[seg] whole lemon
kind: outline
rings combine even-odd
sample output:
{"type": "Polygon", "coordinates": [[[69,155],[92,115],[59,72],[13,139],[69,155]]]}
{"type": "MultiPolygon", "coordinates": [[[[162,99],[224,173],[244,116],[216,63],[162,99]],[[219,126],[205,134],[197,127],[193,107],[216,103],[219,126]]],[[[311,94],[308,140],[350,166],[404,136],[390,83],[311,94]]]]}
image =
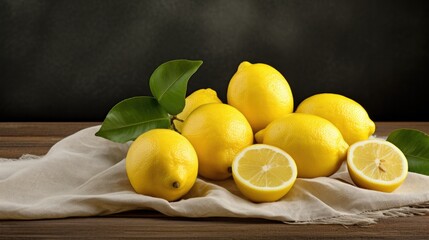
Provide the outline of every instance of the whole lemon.
{"type": "Polygon", "coordinates": [[[337,171],[343,161],[346,157],[347,150],[349,146],[343,138],[340,132],[332,123],[325,119],[314,115],[299,113],[292,113],[287,116],[276,120],[269,124],[266,129],[262,130],[256,134],[256,140],[262,143],[278,147],[282,149],[286,152],[295,160],[298,171],[298,177],[311,178],[315,177],[328,176],[337,171]]]}
{"type": "Polygon", "coordinates": [[[369,117],[367,112],[360,104],[353,100],[340,94],[326,93],[321,93],[309,97],[300,103],[296,110],[299,113],[305,113],[317,115],[330,121],[339,129],[347,143],[350,145],[361,140],[367,140],[375,131],[375,124],[369,117]]]}
{"type": "Polygon", "coordinates": [[[198,161],[196,152],[190,142],[184,137],[175,131],[167,129],[154,129],[146,132],[141,135],[131,144],[126,157],[126,172],[132,186],[137,193],[162,198],[168,201],[173,201],[179,199],[189,191],[195,182],[198,174],[198,161]]]}
{"type": "Polygon", "coordinates": [[[181,120],[174,120],[173,122],[177,130],[180,132],[182,131],[183,122],[180,122],[186,120],[190,113],[198,107],[204,104],[211,103],[221,103],[221,101],[218,97],[216,91],[210,88],[206,88],[208,89],[200,89],[195,91],[185,98],[185,106],[181,113],[177,114],[177,118],[181,120]]]}
{"type": "Polygon", "coordinates": [[[289,85],[283,75],[270,65],[259,63],[254,64],[244,61],[239,66],[237,71],[230,80],[227,91],[227,99],[228,103],[236,108],[243,113],[248,120],[254,132],[256,132],[266,127],[270,122],[287,114],[293,112],[294,103],[292,93],[289,85]]]}
{"type": "Polygon", "coordinates": [[[199,163],[199,174],[206,178],[214,180],[220,180],[225,179],[231,176],[231,167],[234,157],[244,148],[253,143],[253,133],[250,125],[242,113],[230,105],[219,103],[209,103],[199,107],[192,112],[185,121],[182,130],[182,135],[186,137],[192,144],[197,152],[199,163]]]}

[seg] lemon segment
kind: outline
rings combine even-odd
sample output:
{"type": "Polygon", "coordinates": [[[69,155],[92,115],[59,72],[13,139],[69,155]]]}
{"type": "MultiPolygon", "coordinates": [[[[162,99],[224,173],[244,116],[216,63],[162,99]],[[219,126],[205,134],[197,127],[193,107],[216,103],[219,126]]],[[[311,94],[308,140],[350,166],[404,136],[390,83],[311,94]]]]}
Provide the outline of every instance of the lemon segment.
{"type": "Polygon", "coordinates": [[[279,148],[263,144],[254,144],[242,150],[235,158],[232,164],[232,172],[235,183],[242,194],[252,201],[257,202],[271,202],[276,201],[283,197],[292,187],[297,177],[297,168],[295,163],[291,156],[279,148]]]}
{"type": "Polygon", "coordinates": [[[387,141],[378,139],[371,139],[358,142],[350,146],[348,151],[347,164],[350,175],[354,183],[358,186],[368,189],[386,192],[391,192],[401,185],[408,173],[408,163],[406,158],[399,148],[387,141]]]}

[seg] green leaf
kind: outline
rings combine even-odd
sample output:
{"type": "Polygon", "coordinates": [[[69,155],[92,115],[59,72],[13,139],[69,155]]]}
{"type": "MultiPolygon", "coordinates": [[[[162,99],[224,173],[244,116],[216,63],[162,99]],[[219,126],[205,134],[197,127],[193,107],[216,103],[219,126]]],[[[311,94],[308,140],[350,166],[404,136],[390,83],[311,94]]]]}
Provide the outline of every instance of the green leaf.
{"type": "Polygon", "coordinates": [[[137,97],[129,98],[122,101],[115,105],[108,113],[99,131],[95,135],[117,142],[124,143],[131,140],[135,140],[139,135],[151,129],[158,128],[170,128],[170,118],[167,112],[159,104],[155,98],[147,96],[139,96],[137,97]]]}
{"type": "Polygon", "coordinates": [[[425,133],[418,130],[412,129],[399,129],[390,133],[387,140],[397,146],[404,154],[407,158],[409,167],[409,171],[424,174],[429,176],[429,135],[425,133]]]}
{"type": "Polygon", "coordinates": [[[185,105],[185,99],[187,88],[187,84],[191,76],[196,72],[203,62],[199,60],[194,61],[190,60],[173,60],[162,64],[154,71],[150,78],[149,83],[151,92],[163,108],[171,115],[175,115],[181,112],[185,105]]]}

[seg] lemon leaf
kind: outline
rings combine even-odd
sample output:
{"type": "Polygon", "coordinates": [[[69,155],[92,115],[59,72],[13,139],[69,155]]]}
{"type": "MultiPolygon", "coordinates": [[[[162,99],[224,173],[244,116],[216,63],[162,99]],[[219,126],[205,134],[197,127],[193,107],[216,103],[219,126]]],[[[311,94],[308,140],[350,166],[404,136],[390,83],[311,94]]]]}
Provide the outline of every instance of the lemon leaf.
{"type": "Polygon", "coordinates": [[[425,133],[418,130],[412,129],[399,129],[390,133],[387,140],[397,146],[404,154],[407,158],[409,167],[409,171],[424,174],[429,176],[429,135],[425,133]]]}
{"type": "Polygon", "coordinates": [[[131,140],[135,140],[139,135],[149,130],[156,128],[170,128],[170,117],[166,111],[161,106],[155,98],[147,96],[138,96],[123,100],[117,104],[110,110],[102,124],[101,128],[99,130],[95,135],[117,142],[124,143],[131,140]]]}
{"type": "Polygon", "coordinates": [[[187,88],[187,84],[191,76],[196,72],[203,62],[200,60],[173,60],[161,64],[153,73],[150,78],[149,83],[151,92],[163,108],[171,115],[175,115],[181,112],[185,105],[185,99],[187,88]]]}

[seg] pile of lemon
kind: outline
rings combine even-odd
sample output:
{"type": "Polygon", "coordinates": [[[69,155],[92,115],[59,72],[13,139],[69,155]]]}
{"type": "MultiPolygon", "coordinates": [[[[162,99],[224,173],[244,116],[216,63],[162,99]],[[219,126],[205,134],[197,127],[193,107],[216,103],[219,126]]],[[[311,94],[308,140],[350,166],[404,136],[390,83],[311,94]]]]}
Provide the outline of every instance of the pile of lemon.
{"type": "Polygon", "coordinates": [[[275,201],[283,197],[293,186],[297,177],[304,178],[326,177],[335,173],[345,160],[352,180],[357,186],[369,189],[390,192],[397,188],[406,178],[408,170],[407,160],[402,152],[392,144],[382,139],[368,139],[375,133],[375,125],[364,108],[354,100],[338,94],[324,93],[313,95],[302,101],[294,112],[294,102],[291,89],[287,81],[281,73],[271,66],[262,63],[252,64],[248,62],[242,62],[231,79],[227,91],[227,104],[221,102],[213,89],[200,89],[187,96],[184,110],[174,118],[174,125],[177,131],[164,129],[154,129],[143,134],[132,143],[126,158],[126,170],[133,188],[139,193],[172,201],[180,199],[191,189],[198,176],[211,180],[223,180],[232,176],[238,188],[245,197],[255,202],[264,202],[275,201]]]}

